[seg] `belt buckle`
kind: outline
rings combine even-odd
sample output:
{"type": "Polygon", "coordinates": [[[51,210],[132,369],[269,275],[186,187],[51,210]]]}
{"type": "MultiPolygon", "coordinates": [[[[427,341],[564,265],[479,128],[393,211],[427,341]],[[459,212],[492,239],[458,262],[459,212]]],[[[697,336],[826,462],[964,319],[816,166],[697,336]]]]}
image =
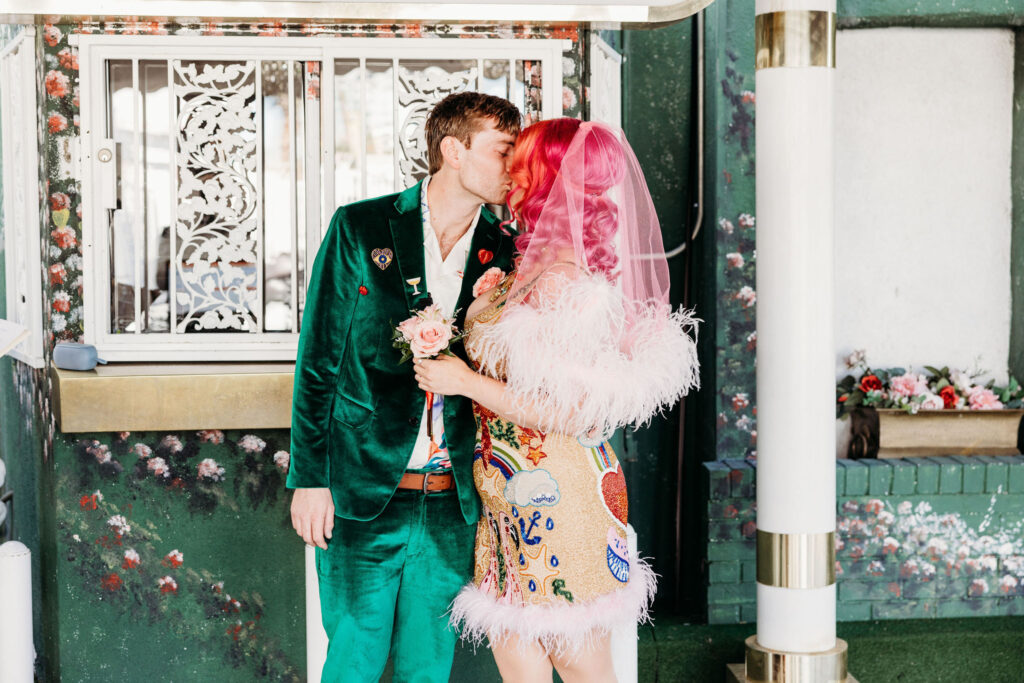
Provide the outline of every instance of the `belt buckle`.
{"type": "Polygon", "coordinates": [[[422,490],[423,495],[429,495],[432,493],[428,489],[428,485],[429,479],[432,475],[431,473],[424,473],[423,479],[422,490]]]}

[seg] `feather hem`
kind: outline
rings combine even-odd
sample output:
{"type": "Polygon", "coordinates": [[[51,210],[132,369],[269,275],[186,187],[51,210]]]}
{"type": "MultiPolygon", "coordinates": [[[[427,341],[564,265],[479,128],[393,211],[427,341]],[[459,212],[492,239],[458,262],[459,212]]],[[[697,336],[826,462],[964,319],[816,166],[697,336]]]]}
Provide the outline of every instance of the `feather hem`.
{"type": "Polygon", "coordinates": [[[511,636],[516,636],[523,642],[539,642],[549,655],[571,658],[591,648],[596,640],[608,634],[615,626],[631,622],[642,624],[651,621],[650,606],[656,591],[656,575],[644,559],[636,558],[632,566],[629,580],[625,587],[583,603],[568,603],[516,605],[498,602],[491,594],[483,592],[474,583],[464,587],[453,602],[449,614],[451,624],[460,630],[461,638],[477,647],[487,641],[499,644],[511,636]]]}

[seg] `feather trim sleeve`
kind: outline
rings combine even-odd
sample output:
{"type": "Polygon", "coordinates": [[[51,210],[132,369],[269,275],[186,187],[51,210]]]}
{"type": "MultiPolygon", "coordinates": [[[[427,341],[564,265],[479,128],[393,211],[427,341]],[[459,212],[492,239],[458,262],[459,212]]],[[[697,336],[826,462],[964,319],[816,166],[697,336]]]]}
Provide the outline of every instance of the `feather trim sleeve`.
{"type": "Polygon", "coordinates": [[[487,326],[472,343],[481,372],[504,380],[519,405],[529,406],[541,417],[540,429],[575,435],[610,435],[613,430],[624,425],[640,426],[675,403],[690,390],[699,386],[697,353],[694,338],[698,321],[690,312],[655,304],[627,308],[618,289],[600,276],[586,275],[573,279],[560,276],[558,285],[537,288],[529,294],[528,303],[508,306],[499,320],[487,326]]]}

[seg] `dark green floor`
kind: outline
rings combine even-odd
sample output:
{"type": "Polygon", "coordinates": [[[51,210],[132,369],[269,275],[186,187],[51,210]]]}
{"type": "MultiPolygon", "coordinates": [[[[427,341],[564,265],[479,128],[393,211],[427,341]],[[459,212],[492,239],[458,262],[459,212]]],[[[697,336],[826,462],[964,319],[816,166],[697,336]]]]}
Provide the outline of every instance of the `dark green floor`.
{"type": "MultiPolygon", "coordinates": [[[[954,619],[842,623],[838,625],[838,636],[848,641],[850,672],[862,683],[1024,683],[1024,617],[954,619]]],[[[743,640],[756,631],[753,625],[729,626],[695,625],[660,617],[654,627],[646,626],[641,629],[639,653],[639,678],[642,683],[720,683],[725,680],[726,664],[743,661],[743,640]]],[[[465,648],[457,653],[452,681],[458,683],[488,683],[500,680],[492,658],[484,648],[475,654],[465,648]]]]}

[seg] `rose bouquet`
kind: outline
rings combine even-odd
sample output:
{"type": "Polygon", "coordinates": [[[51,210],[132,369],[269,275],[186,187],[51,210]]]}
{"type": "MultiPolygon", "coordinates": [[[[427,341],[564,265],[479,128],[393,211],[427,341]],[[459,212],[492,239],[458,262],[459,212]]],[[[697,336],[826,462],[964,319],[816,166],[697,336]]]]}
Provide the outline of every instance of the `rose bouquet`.
{"type": "MultiPolygon", "coordinates": [[[[413,311],[413,315],[395,327],[393,337],[393,347],[400,350],[402,354],[399,363],[403,363],[410,359],[434,358],[441,354],[454,356],[450,349],[451,344],[461,339],[463,335],[458,333],[454,323],[455,319],[445,317],[438,304],[430,304],[420,311],[413,311]]],[[[427,392],[426,397],[428,409],[427,423],[428,435],[432,439],[433,417],[432,413],[434,396],[431,392],[427,392]]]]}
{"type": "Polygon", "coordinates": [[[849,374],[836,384],[837,417],[841,417],[856,407],[866,407],[903,410],[913,415],[921,410],[952,410],[956,409],[987,410],[1014,409],[1024,407],[1024,388],[1011,376],[1006,386],[997,386],[993,380],[983,383],[977,381],[983,373],[972,374],[956,369],[924,366],[925,374],[916,373],[904,368],[872,368],[867,365],[863,351],[856,351],[846,359],[847,367],[859,374],[849,374]]]}

